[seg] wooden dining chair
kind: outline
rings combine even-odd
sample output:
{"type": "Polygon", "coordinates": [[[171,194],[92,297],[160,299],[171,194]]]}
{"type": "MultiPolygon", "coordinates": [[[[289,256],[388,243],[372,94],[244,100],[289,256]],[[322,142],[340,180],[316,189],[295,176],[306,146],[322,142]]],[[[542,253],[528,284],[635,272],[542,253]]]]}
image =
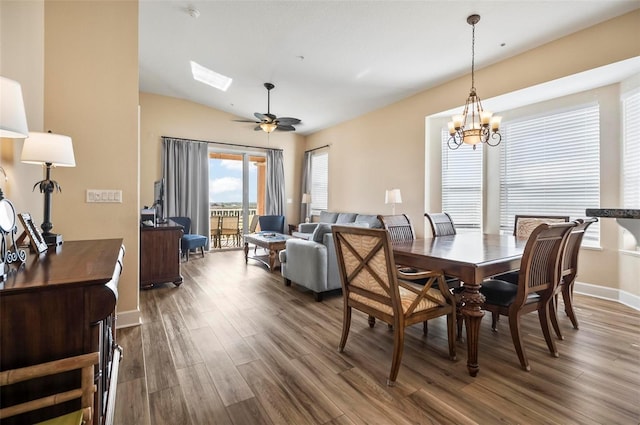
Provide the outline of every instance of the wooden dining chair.
{"type": "MultiPolygon", "coordinates": [[[[40,422],[35,425],[79,425],[92,423],[94,395],[96,388],[94,380],[94,365],[99,362],[99,352],[89,353],[16,369],[11,369],[0,372],[0,386],[19,385],[24,382],[38,378],[56,375],[75,370],[81,371],[78,377],[78,384],[73,388],[60,389],[57,393],[53,388],[53,393],[48,396],[4,407],[0,411],[0,423],[7,418],[43,409],[78,399],[80,408],[70,413],[40,422]]],[[[34,423],[29,419],[25,419],[19,423],[34,423]]]]}
{"type": "Polygon", "coordinates": [[[431,226],[433,237],[453,235],[457,234],[456,233],[456,229],[452,219],[448,213],[444,212],[440,213],[424,213],[428,220],[431,226]]]}
{"type": "Polygon", "coordinates": [[[416,285],[402,279],[404,274],[396,269],[390,235],[387,230],[333,225],[332,230],[337,255],[339,272],[343,291],[343,324],[339,350],[343,353],[350,329],[352,309],[356,309],[391,325],[394,333],[394,342],[391,368],[386,385],[394,386],[398,374],[403,352],[405,327],[441,316],[447,316],[447,322],[449,357],[455,361],[455,331],[456,325],[455,302],[452,295],[446,288],[443,273],[435,271],[424,271],[419,274],[428,281],[422,286],[416,285]],[[437,289],[433,287],[436,281],[440,283],[437,289]]]}
{"type": "MultiPolygon", "coordinates": [[[[411,222],[406,214],[381,216],[377,217],[382,224],[384,229],[388,231],[392,242],[398,242],[411,241],[415,240],[415,231],[411,222]]],[[[418,284],[426,284],[426,279],[420,277],[421,270],[415,268],[402,265],[398,265],[399,270],[403,273],[404,279],[413,281],[418,284]]],[[[459,288],[461,283],[458,279],[445,277],[445,281],[449,290],[453,293],[455,288],[459,288]]],[[[461,338],[462,326],[462,316],[458,308],[457,336],[461,338]]],[[[423,332],[426,336],[428,332],[428,322],[424,321],[423,332]]],[[[369,321],[371,327],[375,324],[375,318],[370,316],[369,321]]],[[[438,287],[438,281],[433,286],[438,287]]],[[[456,305],[460,306],[460,299],[456,305]]],[[[456,293],[461,291],[455,290],[456,293]]]]}
{"type": "Polygon", "coordinates": [[[548,215],[515,215],[514,222],[514,230],[513,235],[520,238],[528,238],[534,229],[541,224],[545,223],[549,224],[554,223],[569,222],[570,216],[548,215]]]}
{"type": "Polygon", "coordinates": [[[561,292],[563,300],[565,312],[571,321],[574,328],[578,330],[578,321],[573,306],[573,288],[577,276],[579,251],[585,233],[590,225],[598,221],[596,217],[581,219],[576,220],[577,224],[571,231],[564,249],[562,256],[562,271],[559,283],[555,290],[551,305],[552,308],[551,321],[557,337],[562,340],[563,338],[559,325],[557,316],[558,296],[561,292]]]}
{"type": "Polygon", "coordinates": [[[522,368],[527,371],[531,371],[523,345],[520,329],[520,316],[537,310],[542,331],[549,350],[554,357],[558,357],[558,353],[553,339],[550,332],[550,303],[560,279],[563,249],[570,232],[577,225],[573,222],[569,223],[540,224],[531,234],[525,246],[522,258],[518,284],[516,285],[502,280],[490,279],[483,282],[480,291],[486,298],[482,308],[492,313],[492,329],[496,331],[497,319],[499,315],[508,316],[512,340],[522,368]]]}
{"type": "Polygon", "coordinates": [[[233,246],[240,246],[240,237],[239,216],[234,215],[232,216],[222,216],[220,227],[220,236],[226,236],[227,246],[229,246],[229,237],[233,242],[233,246]]]}
{"type": "Polygon", "coordinates": [[[210,235],[213,248],[221,248],[221,219],[222,217],[218,215],[210,216],[210,235]]]}

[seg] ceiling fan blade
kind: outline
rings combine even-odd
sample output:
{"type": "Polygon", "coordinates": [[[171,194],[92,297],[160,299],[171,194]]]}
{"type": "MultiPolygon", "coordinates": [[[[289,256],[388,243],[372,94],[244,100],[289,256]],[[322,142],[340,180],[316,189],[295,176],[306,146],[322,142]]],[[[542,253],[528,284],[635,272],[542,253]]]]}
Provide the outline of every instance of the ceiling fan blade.
{"type": "Polygon", "coordinates": [[[267,121],[270,119],[264,114],[256,112],[254,115],[259,121],[267,121]]]}
{"type": "Polygon", "coordinates": [[[231,121],[238,122],[255,123],[260,123],[253,120],[242,120],[236,119],[238,120],[233,120],[231,121]]]}
{"type": "Polygon", "coordinates": [[[287,126],[299,124],[301,121],[300,119],[289,117],[282,117],[277,119],[278,124],[287,126]]]}
{"type": "Polygon", "coordinates": [[[276,130],[281,131],[295,131],[295,128],[291,125],[282,125],[278,124],[276,128],[276,130]]]}
{"type": "Polygon", "coordinates": [[[262,129],[259,125],[255,127],[254,130],[255,131],[262,131],[262,129]]]}

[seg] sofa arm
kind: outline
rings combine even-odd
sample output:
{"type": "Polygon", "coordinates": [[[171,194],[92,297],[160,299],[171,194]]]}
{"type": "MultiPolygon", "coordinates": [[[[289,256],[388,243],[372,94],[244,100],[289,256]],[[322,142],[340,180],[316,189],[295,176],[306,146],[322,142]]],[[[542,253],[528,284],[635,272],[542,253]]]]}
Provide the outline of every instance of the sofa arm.
{"type": "Polygon", "coordinates": [[[313,232],[319,223],[300,223],[298,227],[298,232],[303,233],[313,233],[313,232]]]}
{"type": "Polygon", "coordinates": [[[305,287],[315,292],[322,292],[327,290],[326,286],[327,276],[327,247],[322,244],[301,239],[289,239],[286,243],[286,249],[280,252],[281,265],[281,272],[283,277],[297,284],[305,287]]]}

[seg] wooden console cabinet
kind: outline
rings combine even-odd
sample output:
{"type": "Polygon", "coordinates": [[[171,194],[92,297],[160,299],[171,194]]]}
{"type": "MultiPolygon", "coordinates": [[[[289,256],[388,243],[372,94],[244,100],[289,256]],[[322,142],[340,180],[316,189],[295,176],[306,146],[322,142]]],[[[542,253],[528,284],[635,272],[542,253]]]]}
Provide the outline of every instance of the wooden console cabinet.
{"type": "Polygon", "coordinates": [[[168,219],[167,223],[159,224],[154,227],[141,227],[140,256],[140,288],[151,288],[154,284],[167,282],[171,282],[178,286],[182,283],[183,279],[180,268],[180,243],[183,232],[183,227],[168,219]]]}
{"type": "MultiPolygon", "coordinates": [[[[94,402],[93,425],[109,425],[113,418],[118,366],[122,352],[115,339],[115,310],[118,294],[118,281],[122,268],[124,252],[121,239],[68,241],[61,246],[51,248],[42,255],[29,255],[25,264],[18,268],[13,264],[5,281],[0,284],[0,370],[7,370],[97,351],[101,356],[96,369],[95,383],[97,388],[94,402]]],[[[46,395],[49,388],[64,389],[71,387],[80,377],[76,371],[60,375],[3,387],[0,396],[2,407],[24,401],[25,393],[32,399],[46,395]]],[[[78,399],[39,411],[2,420],[3,425],[32,423],[78,409],[80,404],[78,399]]]]}

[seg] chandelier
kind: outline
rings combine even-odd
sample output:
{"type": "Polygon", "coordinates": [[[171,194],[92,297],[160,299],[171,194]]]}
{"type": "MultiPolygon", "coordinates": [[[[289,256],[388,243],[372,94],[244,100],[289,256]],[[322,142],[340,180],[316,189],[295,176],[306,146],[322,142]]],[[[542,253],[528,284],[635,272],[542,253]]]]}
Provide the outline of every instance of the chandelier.
{"type": "Polygon", "coordinates": [[[493,116],[491,112],[483,110],[480,97],[476,93],[474,74],[475,44],[475,25],[480,21],[480,15],[474,14],[467,17],[467,23],[472,26],[472,47],[471,88],[462,115],[454,115],[448,125],[450,137],[448,140],[448,147],[453,150],[457,149],[464,143],[472,145],[475,150],[478,143],[485,143],[490,146],[497,146],[501,141],[502,137],[499,132],[499,128],[501,120],[501,116],[493,116]]]}

